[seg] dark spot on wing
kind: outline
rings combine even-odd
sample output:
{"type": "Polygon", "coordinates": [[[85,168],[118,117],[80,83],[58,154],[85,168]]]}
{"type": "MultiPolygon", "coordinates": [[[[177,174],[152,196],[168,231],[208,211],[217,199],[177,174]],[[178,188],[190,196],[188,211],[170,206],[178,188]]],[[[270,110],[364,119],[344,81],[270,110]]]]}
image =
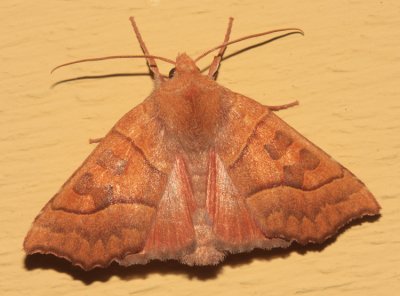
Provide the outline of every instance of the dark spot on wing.
{"type": "Polygon", "coordinates": [[[86,195],[90,193],[94,187],[93,176],[91,173],[85,173],[78,179],[73,187],[73,190],[79,195],[86,195]]]}
{"type": "Polygon", "coordinates": [[[298,165],[288,165],[283,167],[284,175],[284,185],[290,186],[296,188],[301,188],[303,184],[304,175],[304,171],[302,167],[298,165]]]}
{"type": "Polygon", "coordinates": [[[286,152],[289,147],[293,142],[293,141],[287,134],[283,132],[278,130],[275,134],[273,140],[269,143],[264,145],[265,150],[266,150],[271,158],[271,159],[276,160],[280,159],[286,152]]]}
{"type": "Polygon", "coordinates": [[[313,170],[317,168],[320,162],[319,158],[314,154],[307,149],[304,148],[300,150],[300,163],[304,169],[309,170],[313,170]]]}

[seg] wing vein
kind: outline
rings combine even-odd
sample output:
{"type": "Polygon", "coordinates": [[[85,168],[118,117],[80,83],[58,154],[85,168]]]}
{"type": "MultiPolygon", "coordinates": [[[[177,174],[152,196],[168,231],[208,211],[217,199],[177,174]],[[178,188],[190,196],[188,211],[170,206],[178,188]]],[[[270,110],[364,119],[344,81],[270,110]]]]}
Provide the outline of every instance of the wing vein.
{"type": "Polygon", "coordinates": [[[156,171],[163,175],[168,176],[165,173],[152,164],[146,156],[142,149],[135,143],[133,139],[119,131],[115,129],[112,129],[111,133],[112,132],[118,135],[129,142],[136,151],[140,153],[147,165],[156,171]]]}
{"type": "Polygon", "coordinates": [[[268,111],[267,112],[263,114],[257,122],[252,129],[250,134],[246,140],[245,144],[244,144],[235,160],[229,165],[229,169],[234,168],[235,166],[243,156],[245,151],[249,144],[251,139],[256,133],[256,131],[259,125],[263,123],[267,117],[269,117],[271,113],[272,112],[268,111]]]}

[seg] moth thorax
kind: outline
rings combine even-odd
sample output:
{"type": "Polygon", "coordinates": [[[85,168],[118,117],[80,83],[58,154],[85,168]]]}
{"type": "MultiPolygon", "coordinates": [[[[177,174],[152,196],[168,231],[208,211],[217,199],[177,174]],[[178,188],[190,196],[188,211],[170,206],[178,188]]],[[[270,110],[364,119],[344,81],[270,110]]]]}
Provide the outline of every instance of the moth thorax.
{"type": "Polygon", "coordinates": [[[173,134],[178,137],[179,142],[184,143],[188,142],[188,145],[197,145],[199,147],[207,146],[213,142],[218,125],[218,121],[220,117],[220,101],[218,97],[194,84],[189,86],[186,86],[184,90],[160,101],[160,114],[168,130],[173,134]]]}

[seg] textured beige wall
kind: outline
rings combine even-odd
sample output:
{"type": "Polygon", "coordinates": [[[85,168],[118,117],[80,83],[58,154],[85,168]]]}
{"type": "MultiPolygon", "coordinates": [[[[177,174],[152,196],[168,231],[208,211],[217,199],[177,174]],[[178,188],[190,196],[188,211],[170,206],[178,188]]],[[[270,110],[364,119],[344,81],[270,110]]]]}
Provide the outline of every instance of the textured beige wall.
{"type": "MultiPolygon", "coordinates": [[[[246,295],[393,295],[400,287],[400,192],[399,188],[400,110],[400,5],[398,1],[287,1],[158,1],[95,1],[41,1],[1,0],[0,5],[1,27],[0,114],[0,295],[124,295],[128,294],[153,295],[246,295]],[[109,269],[85,273],[60,260],[46,257],[33,257],[26,261],[22,248],[22,241],[36,214],[94,147],[87,144],[88,138],[103,136],[118,118],[145,98],[153,88],[149,76],[131,76],[76,80],[51,87],[54,83],[70,78],[117,73],[147,73],[143,60],[101,62],[74,66],[61,70],[50,76],[49,71],[54,65],[74,59],[115,54],[131,54],[141,52],[127,20],[130,15],[135,16],[151,53],[172,58],[182,51],[195,55],[221,42],[229,15],[235,17],[232,38],[273,28],[299,26],[305,30],[306,36],[294,35],[237,55],[224,61],[219,78],[221,84],[266,104],[282,104],[297,98],[301,103],[299,107],[280,112],[280,116],[350,169],[366,183],[383,207],[381,218],[373,223],[365,223],[351,227],[323,249],[309,248],[269,253],[263,252],[233,256],[217,268],[189,268],[173,263],[158,263],[126,269],[114,267],[109,269]]],[[[229,47],[227,54],[257,43],[253,40],[229,47]]],[[[162,70],[167,73],[170,66],[162,64],[162,70]]],[[[210,57],[202,62],[203,67],[210,61],[210,57]]]]}

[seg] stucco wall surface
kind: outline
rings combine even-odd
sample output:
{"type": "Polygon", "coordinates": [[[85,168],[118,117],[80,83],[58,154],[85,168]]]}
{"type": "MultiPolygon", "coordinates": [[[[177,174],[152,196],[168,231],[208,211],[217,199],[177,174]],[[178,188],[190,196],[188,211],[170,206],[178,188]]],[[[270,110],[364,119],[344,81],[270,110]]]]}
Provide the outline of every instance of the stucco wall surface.
{"type": "MultiPolygon", "coordinates": [[[[0,4],[0,169],[0,295],[7,295],[186,295],[395,295],[400,288],[400,153],[400,3],[394,0],[280,1],[168,1],[158,0],[128,1],[124,0],[42,1],[2,0],[0,4]],[[93,149],[86,140],[104,135],[120,117],[143,100],[152,90],[152,83],[143,60],[108,61],[77,65],[49,74],[51,68],[61,63],[80,58],[122,54],[139,54],[140,50],[128,20],[131,15],[135,16],[148,47],[153,54],[174,58],[179,51],[194,56],[222,42],[229,15],[235,18],[232,38],[276,28],[297,26],[305,30],[305,36],[292,35],[232,56],[223,62],[218,82],[224,86],[269,105],[286,103],[298,99],[301,106],[278,113],[282,118],[331,155],[366,183],[382,206],[382,216],[376,220],[354,225],[322,247],[291,248],[287,250],[230,256],[224,264],[210,268],[189,268],[173,262],[155,262],[148,265],[128,268],[113,267],[86,273],[64,261],[50,256],[25,257],[22,247],[23,239],[37,213],[93,149]]],[[[233,45],[227,49],[226,56],[268,39],[260,39],[233,45]]],[[[163,73],[169,73],[169,65],[160,63],[163,73]]],[[[203,68],[211,61],[211,56],[200,63],[203,68]]]]}

